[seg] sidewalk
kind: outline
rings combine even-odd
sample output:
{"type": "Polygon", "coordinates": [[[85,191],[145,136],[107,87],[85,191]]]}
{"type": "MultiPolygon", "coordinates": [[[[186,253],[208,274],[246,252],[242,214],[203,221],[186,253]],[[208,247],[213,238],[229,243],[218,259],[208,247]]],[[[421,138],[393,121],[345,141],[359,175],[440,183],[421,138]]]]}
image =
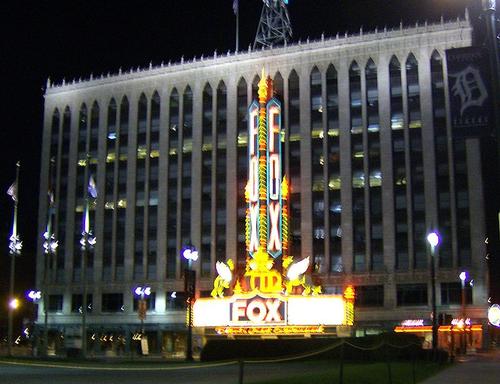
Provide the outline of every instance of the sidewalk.
{"type": "Polygon", "coordinates": [[[483,353],[478,353],[474,355],[457,358],[456,362],[453,366],[420,383],[422,384],[441,384],[445,383],[462,384],[471,384],[479,381],[482,384],[498,384],[500,381],[500,350],[496,350],[483,353]]]}

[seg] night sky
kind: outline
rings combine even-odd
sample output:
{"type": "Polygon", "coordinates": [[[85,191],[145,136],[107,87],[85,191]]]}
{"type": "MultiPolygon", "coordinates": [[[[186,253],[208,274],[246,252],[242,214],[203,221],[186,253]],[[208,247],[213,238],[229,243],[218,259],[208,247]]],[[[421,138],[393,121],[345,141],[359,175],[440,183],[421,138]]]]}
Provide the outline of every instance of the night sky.
{"type": "MultiPolygon", "coordinates": [[[[26,1],[1,1],[0,10],[1,45],[0,62],[2,89],[2,116],[0,128],[1,157],[0,188],[0,320],[5,314],[5,295],[8,289],[8,238],[12,222],[13,202],[5,192],[15,177],[15,164],[18,159],[22,164],[20,182],[19,229],[24,245],[23,253],[16,265],[16,291],[21,292],[28,288],[34,288],[34,262],[38,197],[44,89],[48,77],[57,82],[104,73],[146,66],[164,61],[178,61],[183,54],[186,59],[212,54],[215,49],[220,53],[235,50],[235,19],[232,8],[232,0],[169,0],[123,1],[110,0],[26,1]]],[[[376,27],[398,27],[401,20],[406,25],[413,25],[418,21],[438,22],[441,15],[446,19],[463,18],[465,6],[476,10],[481,0],[290,0],[289,11],[295,40],[333,35],[347,31],[357,33],[362,25],[364,31],[372,30],[376,27]]],[[[247,49],[253,42],[262,6],[261,0],[240,0],[240,49],[247,49]]]]}

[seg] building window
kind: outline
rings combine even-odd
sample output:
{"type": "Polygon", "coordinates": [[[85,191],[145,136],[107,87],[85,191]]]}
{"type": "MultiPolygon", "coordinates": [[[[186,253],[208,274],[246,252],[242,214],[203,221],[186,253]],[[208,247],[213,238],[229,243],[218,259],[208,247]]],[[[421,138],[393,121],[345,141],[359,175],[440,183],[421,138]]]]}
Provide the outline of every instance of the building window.
{"type": "Polygon", "coordinates": [[[150,119],[148,153],[149,155],[147,159],[149,172],[146,189],[147,189],[146,203],[147,207],[147,229],[145,229],[147,236],[146,251],[147,279],[155,279],[156,275],[157,255],[158,201],[159,162],[159,143],[160,121],[160,112],[161,102],[159,94],[155,91],[151,100],[150,111],[151,121],[150,119]]]}
{"type": "Polygon", "coordinates": [[[63,310],[63,295],[59,294],[54,294],[56,295],[49,295],[48,300],[48,311],[51,312],[62,312],[63,310]]]}
{"type": "Polygon", "coordinates": [[[330,272],[339,273],[343,271],[343,265],[341,243],[342,232],[341,227],[341,215],[342,211],[340,189],[341,189],[340,166],[340,151],[339,140],[340,136],[339,123],[338,88],[338,83],[337,72],[334,66],[330,65],[327,70],[326,75],[326,99],[327,129],[328,189],[328,199],[329,225],[328,232],[329,240],[330,272]]]}
{"type": "Polygon", "coordinates": [[[147,116],[148,101],[144,94],[141,94],[138,104],[137,131],[137,144],[136,151],[137,155],[136,166],[136,175],[135,188],[136,192],[135,211],[135,224],[134,271],[134,279],[140,280],[144,278],[144,231],[147,230],[144,216],[146,211],[145,207],[146,203],[146,171],[148,154],[147,137],[148,139],[147,116]]]}
{"type": "MultiPolygon", "coordinates": [[[[181,165],[182,171],[180,176],[181,184],[181,213],[180,222],[181,244],[186,246],[191,240],[191,209],[192,187],[192,163],[193,141],[193,92],[188,85],[183,93],[183,103],[182,126],[181,134],[182,140],[182,153],[181,157],[182,161],[181,165]]],[[[181,260],[182,266],[183,270],[187,262],[183,257],[181,260]]]]}
{"type": "Polygon", "coordinates": [[[420,91],[418,71],[418,63],[413,54],[410,54],[406,62],[407,92],[408,114],[408,129],[411,179],[412,209],[413,237],[412,241],[414,250],[413,265],[414,268],[427,268],[427,258],[425,237],[426,233],[425,214],[424,177],[423,154],[421,113],[420,104],[420,91]]]}
{"type": "Polygon", "coordinates": [[[202,184],[201,189],[201,247],[200,251],[201,271],[201,276],[209,276],[211,268],[212,219],[212,176],[213,162],[212,160],[213,146],[212,132],[213,128],[213,92],[211,86],[207,83],[203,91],[202,100],[202,124],[201,181],[202,184]]]}
{"type": "Polygon", "coordinates": [[[245,201],[245,188],[248,176],[248,141],[247,110],[248,106],[247,95],[247,83],[243,77],[238,81],[237,92],[237,103],[236,107],[237,121],[237,140],[236,144],[237,148],[237,202],[238,206],[237,213],[237,234],[238,238],[237,247],[237,262],[239,268],[244,268],[246,256],[245,229],[245,220],[247,205],[245,201]]]}
{"type": "Polygon", "coordinates": [[[124,305],[123,298],[123,294],[121,293],[104,293],[106,294],[102,294],[102,312],[120,312],[124,310],[123,305],[124,305]]]}
{"type": "MultiPolygon", "coordinates": [[[[461,305],[462,301],[462,290],[460,282],[451,282],[447,283],[441,283],[441,305],[461,305]]],[[[464,287],[465,291],[465,304],[472,304],[472,287],[466,283],[464,287]]]]}
{"type": "Polygon", "coordinates": [[[215,242],[216,260],[222,261],[226,259],[226,208],[227,188],[226,184],[227,164],[227,112],[227,93],[225,84],[222,80],[218,85],[216,97],[216,112],[216,180],[215,186],[216,188],[216,196],[215,200],[216,210],[216,219],[215,242]]]}
{"type": "Polygon", "coordinates": [[[172,291],[171,292],[167,292],[166,297],[166,309],[169,310],[184,310],[186,307],[186,303],[187,297],[185,293],[186,292],[182,292],[172,291]]]}
{"type": "MultiPolygon", "coordinates": [[[[82,313],[83,300],[83,295],[81,294],[74,294],[72,295],[71,308],[71,312],[74,313],[82,313]]],[[[87,294],[87,313],[88,313],[92,312],[93,306],[93,295],[91,294],[87,294]]]]}
{"type": "Polygon", "coordinates": [[[166,197],[167,201],[167,216],[166,229],[167,227],[166,240],[167,252],[166,259],[166,278],[174,278],[176,274],[177,246],[177,205],[178,181],[179,176],[178,172],[179,160],[179,134],[180,130],[179,125],[179,96],[177,90],[174,88],[171,93],[169,103],[168,147],[167,191],[166,197]]]}
{"type": "Polygon", "coordinates": [[[428,304],[427,284],[397,284],[397,306],[423,306],[428,304]]]}
{"type": "Polygon", "coordinates": [[[351,149],[352,185],[352,211],[353,223],[352,227],[353,235],[353,269],[357,272],[364,271],[366,267],[365,262],[366,244],[365,221],[365,199],[364,195],[365,183],[365,173],[364,166],[365,152],[363,136],[362,102],[361,87],[361,70],[357,63],[352,62],[349,72],[350,117],[351,149]]]}
{"type": "Polygon", "coordinates": [[[290,180],[290,196],[289,200],[290,208],[290,217],[289,244],[290,255],[301,255],[301,193],[300,150],[301,137],[300,124],[300,84],[299,77],[294,69],[288,78],[289,100],[289,108],[288,112],[289,130],[287,133],[288,141],[288,163],[290,180]]]}
{"type": "Polygon", "coordinates": [[[405,270],[409,268],[408,229],[407,198],[406,150],[403,117],[403,104],[401,74],[401,65],[397,58],[393,56],[389,64],[390,86],[391,118],[392,140],[393,164],[393,182],[395,206],[396,258],[396,268],[400,270],[405,270]]]}
{"type": "Polygon", "coordinates": [[[356,286],[355,290],[356,294],[355,301],[355,307],[382,307],[384,304],[384,285],[371,285],[369,286],[356,286]]]}
{"type": "MultiPolygon", "coordinates": [[[[150,295],[145,297],[144,299],[146,302],[147,311],[153,311],[155,310],[156,298],[156,293],[152,292],[150,295]]],[[[136,311],[138,310],[138,303],[140,299],[140,297],[135,296],[133,300],[133,310],[136,311]]]]}
{"type": "Polygon", "coordinates": [[[364,184],[369,191],[370,232],[370,252],[371,256],[370,269],[376,271],[383,270],[384,265],[383,252],[382,219],[382,181],[381,162],[380,158],[381,154],[379,126],[379,104],[377,68],[374,62],[370,59],[365,67],[367,118],[367,125],[366,130],[368,150],[368,164],[369,182],[364,184]]]}
{"type": "Polygon", "coordinates": [[[313,264],[314,272],[323,272],[323,265],[325,261],[325,179],[324,171],[325,169],[325,159],[323,145],[325,134],[323,123],[322,77],[320,71],[314,66],[310,76],[310,102],[311,124],[311,166],[312,186],[313,226],[312,230],[313,248],[313,264]]]}
{"type": "Polygon", "coordinates": [[[127,203],[126,199],[127,185],[127,175],[128,159],[127,161],[128,145],[129,111],[130,106],[127,97],[123,96],[120,106],[118,150],[118,186],[116,218],[116,272],[115,279],[119,281],[124,279],[125,240],[126,232],[125,224],[126,218],[126,209],[127,203]]]}
{"type": "Polygon", "coordinates": [[[448,155],[448,143],[445,101],[444,79],[443,72],[443,64],[441,56],[436,51],[432,54],[431,61],[431,83],[434,133],[436,174],[436,182],[438,210],[438,224],[441,240],[439,247],[439,267],[451,267],[453,259],[452,254],[451,212],[450,195],[450,187],[449,176],[450,178],[448,155]]]}

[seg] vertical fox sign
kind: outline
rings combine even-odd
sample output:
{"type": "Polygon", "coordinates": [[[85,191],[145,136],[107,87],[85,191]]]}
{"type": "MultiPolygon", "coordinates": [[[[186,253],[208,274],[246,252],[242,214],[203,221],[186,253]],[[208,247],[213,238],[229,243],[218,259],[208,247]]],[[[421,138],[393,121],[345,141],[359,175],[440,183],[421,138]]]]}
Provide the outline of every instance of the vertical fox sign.
{"type": "Polygon", "coordinates": [[[249,145],[248,149],[249,159],[249,177],[246,196],[248,201],[247,222],[247,247],[251,258],[260,246],[265,249],[274,259],[283,254],[283,246],[286,241],[283,237],[283,225],[287,223],[283,218],[283,195],[286,179],[282,179],[281,126],[281,104],[277,99],[268,97],[272,93],[271,82],[267,80],[263,73],[259,84],[258,101],[253,101],[248,110],[249,145]]]}
{"type": "Polygon", "coordinates": [[[249,165],[248,182],[245,188],[245,198],[247,203],[245,240],[248,253],[245,271],[235,270],[234,260],[217,261],[215,266],[218,273],[211,294],[212,298],[198,298],[194,305],[194,326],[204,329],[205,335],[252,336],[272,335],[277,336],[303,335],[335,333],[338,326],[352,326],[354,321],[354,288],[347,285],[344,295],[323,295],[321,285],[316,285],[306,275],[309,268],[310,256],[304,257],[288,255],[288,182],[282,171],[282,134],[281,103],[273,97],[272,80],[263,73],[259,82],[258,99],[253,101],[248,108],[248,159],[249,165]]]}

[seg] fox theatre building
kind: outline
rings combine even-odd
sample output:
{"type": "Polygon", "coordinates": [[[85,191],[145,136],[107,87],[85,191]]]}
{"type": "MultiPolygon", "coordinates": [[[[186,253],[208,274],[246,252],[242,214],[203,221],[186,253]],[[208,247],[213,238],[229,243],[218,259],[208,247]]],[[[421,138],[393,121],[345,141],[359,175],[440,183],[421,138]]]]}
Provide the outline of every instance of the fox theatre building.
{"type": "Polygon", "coordinates": [[[344,286],[343,294],[331,295],[322,294],[322,288],[310,280],[310,257],[296,258],[289,254],[288,226],[289,220],[288,198],[289,186],[286,176],[282,175],[282,154],[281,150],[282,136],[281,104],[276,98],[272,98],[272,80],[263,73],[259,82],[258,101],[253,101],[248,110],[248,128],[249,138],[248,153],[249,171],[245,194],[247,204],[246,223],[246,245],[248,254],[244,270],[237,270],[232,259],[216,262],[217,275],[210,298],[198,298],[194,304],[193,326],[197,328],[198,333],[206,338],[215,337],[304,337],[349,334],[354,321],[354,287],[344,286]]]}

